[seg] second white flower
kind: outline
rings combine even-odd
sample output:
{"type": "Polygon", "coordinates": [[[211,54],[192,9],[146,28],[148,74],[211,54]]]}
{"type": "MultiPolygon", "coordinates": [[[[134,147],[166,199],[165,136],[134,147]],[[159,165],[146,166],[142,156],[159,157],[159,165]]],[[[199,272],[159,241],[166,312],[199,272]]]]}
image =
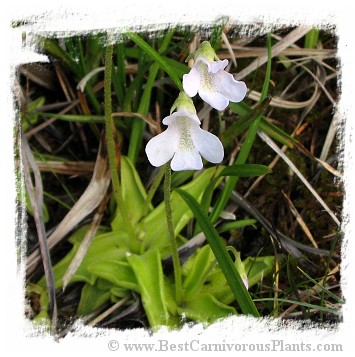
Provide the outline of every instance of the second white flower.
{"type": "Polygon", "coordinates": [[[239,102],[244,99],[247,92],[247,88],[244,82],[235,80],[232,74],[229,73],[224,70],[228,64],[228,60],[215,60],[217,56],[209,43],[206,41],[201,44],[201,48],[197,52],[195,56],[195,61],[193,66],[189,73],[183,76],[183,86],[184,90],[189,97],[193,97],[198,93],[203,100],[219,111],[223,110],[228,106],[229,102],[239,102]]]}
{"type": "Polygon", "coordinates": [[[180,109],[163,119],[163,124],[169,126],[164,132],[154,137],[147,143],[146,150],[147,157],[152,165],[158,167],[163,165],[171,159],[171,167],[173,171],[190,170],[199,170],[203,168],[201,156],[208,161],[212,163],[219,163],[223,160],[224,154],[223,146],[218,137],[200,128],[200,121],[196,114],[180,109]]]}

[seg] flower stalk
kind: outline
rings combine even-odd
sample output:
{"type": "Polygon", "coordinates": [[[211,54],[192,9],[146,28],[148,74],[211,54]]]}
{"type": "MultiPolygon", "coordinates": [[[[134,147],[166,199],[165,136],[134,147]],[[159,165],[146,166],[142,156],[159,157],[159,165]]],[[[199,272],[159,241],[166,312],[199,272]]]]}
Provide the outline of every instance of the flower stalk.
{"type": "MultiPolygon", "coordinates": [[[[172,216],[170,199],[171,183],[171,169],[175,171],[190,170],[201,170],[203,166],[202,158],[212,163],[217,164],[222,162],[224,155],[224,148],[218,137],[200,127],[201,123],[196,111],[192,98],[198,93],[203,100],[219,111],[226,109],[230,102],[239,102],[244,99],[247,92],[247,88],[245,83],[234,79],[233,75],[224,71],[228,64],[228,60],[220,61],[209,42],[204,41],[194,55],[194,63],[189,73],[183,76],[182,90],[181,86],[177,85],[180,90],[180,94],[171,108],[170,115],[164,118],[162,123],[167,126],[166,130],[152,138],[147,144],[145,149],[148,159],[153,166],[158,167],[165,165],[164,197],[170,244],[174,269],[175,285],[175,296],[177,304],[181,303],[183,295],[181,269],[172,216]]],[[[240,255],[235,258],[240,262],[240,255]]],[[[243,284],[248,284],[246,279],[243,284]]]]}
{"type": "Polygon", "coordinates": [[[176,239],[174,229],[172,215],[170,195],[171,193],[171,170],[168,162],[165,166],[164,192],[164,198],[166,214],[171,252],[174,270],[175,286],[175,298],[178,305],[181,303],[183,294],[182,287],[181,268],[176,239]]]}
{"type": "Polygon", "coordinates": [[[111,88],[112,72],[112,64],[113,46],[111,45],[106,46],[105,59],[104,92],[105,123],[106,131],[106,139],[110,171],[114,196],[120,213],[126,225],[130,239],[132,250],[135,252],[139,252],[140,248],[140,243],[137,239],[134,232],[133,227],[129,219],[126,207],[124,202],[118,173],[118,169],[116,159],[116,147],[114,137],[114,124],[112,118],[111,88]]]}

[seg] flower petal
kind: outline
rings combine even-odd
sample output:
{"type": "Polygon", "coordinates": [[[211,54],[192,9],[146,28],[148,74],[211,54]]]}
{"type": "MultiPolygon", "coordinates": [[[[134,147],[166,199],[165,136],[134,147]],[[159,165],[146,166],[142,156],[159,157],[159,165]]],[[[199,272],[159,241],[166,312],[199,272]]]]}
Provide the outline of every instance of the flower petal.
{"type": "Polygon", "coordinates": [[[170,127],[162,133],[152,138],[147,144],[145,150],[149,161],[153,166],[157,167],[161,166],[167,162],[173,157],[176,150],[179,144],[179,132],[175,129],[170,127]]]}
{"type": "Polygon", "coordinates": [[[201,56],[202,57],[198,57],[195,62],[193,68],[197,68],[201,71],[202,69],[202,71],[207,69],[208,72],[214,74],[221,70],[224,70],[228,64],[229,61],[227,59],[216,61],[209,62],[207,59],[201,56]],[[206,65],[208,67],[207,68],[197,64],[200,62],[206,65]]]}
{"type": "Polygon", "coordinates": [[[194,63],[193,68],[200,70],[204,69],[203,70],[207,69],[208,72],[210,72],[210,66],[212,62],[209,62],[205,57],[201,56],[197,58],[196,58],[194,63]],[[206,65],[207,67],[208,68],[198,63],[200,62],[206,65]]]}
{"type": "Polygon", "coordinates": [[[229,101],[225,96],[218,92],[214,91],[210,91],[200,90],[199,93],[200,97],[214,108],[220,111],[224,110],[228,105],[229,101]]]}
{"type": "Polygon", "coordinates": [[[195,127],[191,132],[191,136],[196,148],[199,152],[203,158],[212,163],[219,163],[223,160],[224,154],[224,149],[222,144],[218,137],[207,131],[203,130],[199,127],[195,127]]]}
{"type": "Polygon", "coordinates": [[[247,92],[247,88],[245,83],[241,81],[236,81],[233,76],[233,75],[224,71],[220,71],[222,72],[217,73],[215,77],[215,83],[216,87],[220,93],[226,97],[229,101],[234,102],[239,102],[243,100],[247,92]]]}
{"type": "Polygon", "coordinates": [[[200,85],[200,75],[198,71],[195,67],[193,67],[188,74],[183,75],[183,88],[185,92],[189,97],[193,97],[196,95],[200,85]]]}
{"type": "Polygon", "coordinates": [[[209,70],[209,72],[214,73],[214,74],[225,69],[227,66],[229,61],[226,59],[222,60],[216,61],[210,63],[209,70]]]}
{"type": "Polygon", "coordinates": [[[199,125],[201,123],[200,120],[196,114],[188,112],[184,110],[181,109],[177,111],[168,116],[163,119],[162,123],[166,125],[170,125],[174,124],[179,117],[187,117],[197,124],[199,125]]]}
{"type": "Polygon", "coordinates": [[[201,157],[197,150],[178,150],[175,154],[171,162],[171,166],[172,170],[176,171],[189,170],[201,170],[203,167],[203,165],[201,157]]]}

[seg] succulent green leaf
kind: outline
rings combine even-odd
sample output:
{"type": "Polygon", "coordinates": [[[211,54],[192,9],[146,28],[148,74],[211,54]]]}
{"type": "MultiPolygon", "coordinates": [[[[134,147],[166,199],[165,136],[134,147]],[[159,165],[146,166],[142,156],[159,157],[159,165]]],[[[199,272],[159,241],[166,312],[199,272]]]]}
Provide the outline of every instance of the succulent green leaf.
{"type": "Polygon", "coordinates": [[[150,326],[156,328],[169,325],[169,315],[165,299],[164,282],[164,277],[162,268],[161,259],[158,249],[150,249],[142,255],[131,255],[126,258],[132,268],[137,279],[138,287],[141,297],[143,306],[145,310],[150,326]]]}

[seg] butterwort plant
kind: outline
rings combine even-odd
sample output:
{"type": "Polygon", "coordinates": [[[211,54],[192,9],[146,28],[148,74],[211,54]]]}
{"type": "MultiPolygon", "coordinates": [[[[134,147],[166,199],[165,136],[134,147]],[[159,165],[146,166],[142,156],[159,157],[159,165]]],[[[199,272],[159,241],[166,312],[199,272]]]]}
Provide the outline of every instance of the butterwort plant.
{"type": "Polygon", "coordinates": [[[239,102],[243,100],[247,92],[247,88],[244,82],[235,80],[232,74],[225,71],[225,69],[229,63],[227,59],[219,60],[214,50],[208,41],[204,41],[194,55],[194,63],[189,73],[183,76],[183,89],[189,97],[193,97],[198,93],[203,100],[214,108],[220,111],[224,110],[230,102],[239,102]]]}
{"type": "Polygon", "coordinates": [[[162,166],[171,160],[171,169],[175,171],[190,170],[201,170],[203,166],[202,158],[212,163],[217,164],[223,160],[224,150],[221,141],[213,134],[200,128],[201,121],[196,114],[196,110],[191,98],[199,93],[200,97],[214,108],[218,110],[224,110],[230,102],[239,102],[244,99],[247,92],[247,88],[244,82],[236,81],[232,75],[224,70],[228,64],[228,60],[219,60],[214,50],[208,41],[204,41],[194,55],[194,63],[189,73],[183,76],[183,90],[179,95],[172,107],[169,116],[165,117],[162,122],[169,127],[162,133],[157,135],[148,142],[145,150],[149,161],[155,167],[162,166]]]}
{"type": "Polygon", "coordinates": [[[154,166],[159,167],[171,160],[171,169],[175,171],[190,170],[199,170],[203,168],[203,164],[201,156],[208,161],[215,164],[219,163],[223,160],[224,154],[223,146],[218,137],[200,127],[201,122],[196,113],[195,107],[192,101],[184,92],[180,92],[178,97],[171,109],[170,115],[164,118],[162,122],[169,127],[165,131],[152,138],[148,143],[145,150],[149,161],[154,166]]]}

